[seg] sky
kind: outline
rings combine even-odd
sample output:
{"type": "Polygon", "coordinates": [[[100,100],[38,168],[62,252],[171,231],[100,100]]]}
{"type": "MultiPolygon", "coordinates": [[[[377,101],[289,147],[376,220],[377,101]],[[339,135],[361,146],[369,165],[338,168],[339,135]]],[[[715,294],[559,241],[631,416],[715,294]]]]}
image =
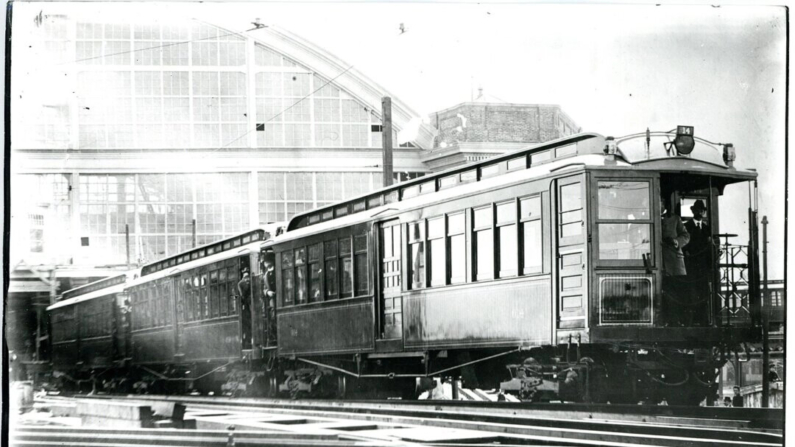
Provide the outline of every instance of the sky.
{"type": "MultiPolygon", "coordinates": [[[[201,19],[236,31],[250,29],[253,20],[288,30],[327,50],[373,80],[422,116],[468,101],[479,87],[490,97],[509,103],[558,104],[584,131],[618,136],[650,130],[665,131],[680,125],[694,125],[696,135],[712,141],[732,142],[737,150],[737,166],[759,171],[759,212],[770,220],[770,279],[783,279],[784,270],[786,10],[782,7],[635,5],[392,2],[388,3],[200,3],[77,4],[73,7],[96,10],[98,14],[140,15],[155,20],[180,17],[201,19]]],[[[747,189],[729,187],[721,218],[722,232],[746,234],[747,189]]]]}

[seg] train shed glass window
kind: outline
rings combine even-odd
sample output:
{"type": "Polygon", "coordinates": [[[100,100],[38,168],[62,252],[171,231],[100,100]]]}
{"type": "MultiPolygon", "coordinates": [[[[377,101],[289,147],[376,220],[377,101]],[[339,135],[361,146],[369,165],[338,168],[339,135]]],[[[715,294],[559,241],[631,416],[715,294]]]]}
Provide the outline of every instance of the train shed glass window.
{"type": "Polygon", "coordinates": [[[352,243],[351,238],[343,238],[339,240],[339,262],[341,270],[341,297],[351,297],[353,294],[353,270],[352,247],[352,243]]]}
{"type": "Polygon", "coordinates": [[[509,202],[497,204],[497,235],[499,251],[499,278],[517,276],[518,268],[517,230],[516,213],[516,202],[512,200],[509,202]]]}
{"type": "Polygon", "coordinates": [[[425,229],[422,221],[414,222],[408,224],[408,239],[410,260],[409,271],[411,280],[410,283],[412,289],[419,289],[425,287],[425,229]]]}
{"type": "Polygon", "coordinates": [[[354,236],[354,259],[356,271],[355,272],[355,289],[356,295],[364,295],[368,293],[369,289],[368,264],[367,254],[368,246],[367,235],[354,236]]]}
{"type": "Polygon", "coordinates": [[[652,221],[650,205],[650,185],[648,181],[598,181],[598,210],[597,214],[599,241],[599,260],[643,260],[644,256],[651,257],[651,235],[652,221]]]}
{"type": "Polygon", "coordinates": [[[541,196],[526,198],[520,200],[520,217],[523,241],[523,274],[532,274],[542,272],[543,258],[541,208],[541,196]]]}
{"type": "Polygon", "coordinates": [[[488,280],[494,278],[494,251],[493,208],[491,205],[474,210],[474,239],[475,253],[474,258],[476,259],[475,266],[476,270],[475,275],[476,281],[488,280]]]}
{"type": "Polygon", "coordinates": [[[444,216],[427,220],[428,228],[428,240],[429,260],[430,280],[431,286],[442,286],[446,284],[447,276],[447,268],[445,242],[445,223],[444,216]]]}
{"type": "Polygon", "coordinates": [[[447,242],[449,249],[450,269],[448,277],[450,284],[458,284],[466,282],[466,248],[465,225],[465,214],[463,213],[452,214],[447,216],[447,242]]]}

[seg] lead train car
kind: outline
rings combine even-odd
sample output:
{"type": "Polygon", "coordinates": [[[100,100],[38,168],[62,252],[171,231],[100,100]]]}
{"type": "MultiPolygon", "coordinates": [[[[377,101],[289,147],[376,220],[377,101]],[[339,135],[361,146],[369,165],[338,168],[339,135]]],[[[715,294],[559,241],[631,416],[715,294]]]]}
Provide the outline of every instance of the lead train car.
{"type": "MultiPolygon", "coordinates": [[[[647,399],[693,404],[714,393],[716,372],[725,360],[726,349],[754,337],[754,303],[723,300],[717,249],[707,249],[707,265],[700,290],[691,285],[693,277],[671,277],[663,271],[661,199],[679,214],[699,199],[705,204],[714,242],[719,231],[718,200],[728,184],[753,181],[757,174],[695,157],[715,148],[699,141],[692,156],[648,157],[631,161],[620,152],[642,147],[641,135],[618,141],[618,150],[600,134],[583,134],[394,186],[363,197],[294,216],[284,235],[264,244],[275,253],[278,294],[278,351],[289,377],[280,390],[311,394],[324,377],[338,377],[331,387],[339,394],[360,387],[412,395],[415,377],[461,376],[468,387],[502,388],[528,399],[560,399],[634,402],[647,399]],[[355,377],[356,388],[345,384],[355,377]]],[[[649,136],[652,149],[669,144],[673,135],[658,132],[649,136]]],[[[727,147],[728,165],[732,160],[733,148],[727,147]]]]}

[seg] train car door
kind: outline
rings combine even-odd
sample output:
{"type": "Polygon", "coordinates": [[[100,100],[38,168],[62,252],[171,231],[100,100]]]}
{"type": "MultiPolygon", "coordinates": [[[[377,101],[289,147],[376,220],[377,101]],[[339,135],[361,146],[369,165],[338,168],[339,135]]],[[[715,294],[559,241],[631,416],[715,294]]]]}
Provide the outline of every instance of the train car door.
{"type": "Polygon", "coordinates": [[[175,359],[180,359],[184,357],[184,349],[182,337],[183,326],[185,322],[186,290],[190,283],[189,275],[183,276],[177,276],[171,279],[170,287],[172,291],[173,300],[174,324],[174,353],[175,359]]]}
{"type": "Polygon", "coordinates": [[[250,256],[244,256],[238,259],[239,276],[240,280],[236,284],[240,298],[240,335],[242,342],[242,349],[247,350],[252,349],[252,338],[253,334],[252,327],[252,283],[250,267],[251,263],[250,256]]]}
{"type": "Polygon", "coordinates": [[[381,271],[380,301],[381,315],[381,339],[396,339],[402,337],[402,309],[401,286],[401,251],[402,243],[400,222],[396,220],[382,224],[380,228],[379,239],[381,259],[380,267],[381,271]]]}
{"type": "Polygon", "coordinates": [[[586,327],[587,283],[587,233],[585,224],[586,220],[585,179],[583,174],[558,180],[556,192],[557,224],[558,296],[558,329],[577,329],[586,327]]]}

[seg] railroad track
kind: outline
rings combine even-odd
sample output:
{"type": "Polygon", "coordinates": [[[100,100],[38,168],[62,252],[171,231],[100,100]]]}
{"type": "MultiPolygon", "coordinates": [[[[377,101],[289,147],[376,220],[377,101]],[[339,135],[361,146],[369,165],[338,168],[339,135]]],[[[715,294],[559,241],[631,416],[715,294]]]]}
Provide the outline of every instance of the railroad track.
{"type": "MultiPolygon", "coordinates": [[[[177,401],[187,406],[186,417],[196,421],[196,431],[178,430],[168,434],[160,430],[145,435],[151,440],[163,433],[163,443],[146,445],[220,445],[217,440],[228,436],[228,427],[235,426],[236,445],[451,445],[491,445],[644,446],[782,446],[783,442],[780,412],[758,409],[701,408],[574,405],[535,405],[504,403],[472,403],[452,401],[354,401],[295,401],[188,396],[112,396],[116,400],[128,399],[139,401],[177,401]],[[188,436],[201,443],[215,441],[210,444],[171,444],[188,436]]],[[[19,445],[27,445],[28,440],[45,441],[54,434],[51,429],[24,427],[19,445]]],[[[130,435],[118,434],[118,441],[144,434],[139,433],[130,435]]],[[[110,399],[110,396],[95,396],[94,399],[110,399]]],[[[78,432],[75,439],[86,440],[78,432]]],[[[100,445],[79,443],[73,445],[100,445]]]]}

